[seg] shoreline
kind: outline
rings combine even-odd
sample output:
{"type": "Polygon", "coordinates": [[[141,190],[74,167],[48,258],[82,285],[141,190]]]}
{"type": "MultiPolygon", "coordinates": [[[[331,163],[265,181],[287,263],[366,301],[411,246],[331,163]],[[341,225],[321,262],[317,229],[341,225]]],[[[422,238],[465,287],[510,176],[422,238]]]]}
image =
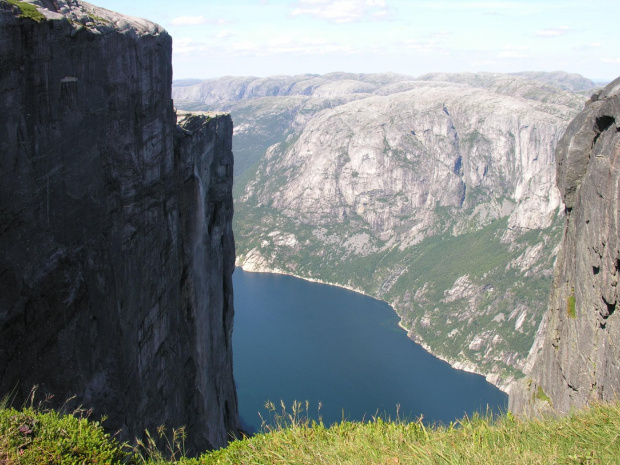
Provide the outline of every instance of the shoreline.
{"type": "Polygon", "coordinates": [[[475,367],[469,364],[452,360],[437,354],[430,350],[430,347],[423,341],[418,340],[412,336],[410,330],[404,325],[401,317],[392,303],[375,297],[366,293],[362,289],[336,283],[329,282],[314,278],[309,278],[297,275],[278,269],[272,269],[261,267],[255,267],[251,266],[246,270],[241,263],[236,262],[234,266],[240,268],[243,272],[254,273],[267,273],[276,274],[294,277],[309,282],[339,287],[388,304],[390,307],[399,318],[398,325],[401,329],[405,331],[408,338],[420,346],[427,352],[436,358],[447,363],[454,369],[479,375],[485,377],[486,381],[495,386],[509,396],[509,387],[514,381],[514,379],[510,379],[503,383],[499,383],[498,375],[479,372],[475,367]]]}

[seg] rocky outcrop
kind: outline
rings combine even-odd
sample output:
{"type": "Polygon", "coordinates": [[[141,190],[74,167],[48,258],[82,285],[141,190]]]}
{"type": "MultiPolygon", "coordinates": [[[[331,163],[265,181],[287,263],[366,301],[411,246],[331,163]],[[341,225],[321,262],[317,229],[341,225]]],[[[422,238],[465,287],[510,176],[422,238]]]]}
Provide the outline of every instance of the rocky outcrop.
{"type": "Polygon", "coordinates": [[[500,192],[518,206],[509,219],[512,228],[544,228],[550,225],[559,204],[559,195],[555,189],[550,189],[553,179],[553,151],[563,125],[560,117],[525,100],[500,97],[485,91],[461,85],[418,82],[415,89],[386,96],[362,99],[319,114],[307,124],[298,139],[272,148],[265,159],[278,161],[260,166],[259,175],[269,173],[250,182],[247,195],[256,193],[262,203],[269,203],[289,217],[301,217],[305,223],[320,224],[336,221],[341,222],[356,214],[384,241],[395,235],[401,243],[420,242],[420,232],[434,225],[436,218],[431,212],[437,207],[472,207],[491,200],[500,192]],[[288,188],[280,190],[273,186],[286,177],[288,188]]]}
{"type": "Polygon", "coordinates": [[[620,318],[616,310],[620,295],[618,288],[618,275],[620,271],[620,186],[620,79],[616,79],[599,94],[595,94],[585,108],[569,125],[556,153],[557,180],[566,208],[566,222],[561,250],[557,261],[547,314],[539,332],[528,364],[527,377],[511,388],[510,407],[513,412],[533,414],[549,410],[564,413],[594,401],[616,400],[620,394],[620,318]]]}
{"type": "Polygon", "coordinates": [[[112,430],[122,429],[122,439],[130,439],[162,425],[187,428],[187,446],[193,451],[223,446],[239,425],[232,371],[231,341],[233,312],[231,276],[235,262],[232,229],[232,122],[230,117],[189,116],[178,127],[171,97],[171,38],[161,27],[143,20],[125,17],[83,2],[58,0],[53,2],[35,2],[44,18],[37,21],[23,16],[18,7],[0,0],[0,271],[0,394],[14,393],[19,403],[36,384],[41,392],[53,394],[56,407],[75,394],[74,404],[93,407],[96,415],[108,415],[105,425],[112,430]]]}

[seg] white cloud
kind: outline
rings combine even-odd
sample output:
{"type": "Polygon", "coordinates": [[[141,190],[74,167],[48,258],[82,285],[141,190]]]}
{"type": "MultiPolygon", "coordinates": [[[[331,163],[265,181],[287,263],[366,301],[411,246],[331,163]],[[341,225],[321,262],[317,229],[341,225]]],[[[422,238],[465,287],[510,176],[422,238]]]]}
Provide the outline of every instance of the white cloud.
{"type": "Polygon", "coordinates": [[[404,48],[421,52],[426,53],[431,53],[435,55],[446,55],[450,54],[438,40],[430,39],[412,39],[404,42],[404,48]]]}
{"type": "Polygon", "coordinates": [[[452,33],[449,31],[444,30],[440,31],[429,34],[429,37],[437,39],[449,37],[452,33]]]}
{"type": "Polygon", "coordinates": [[[540,1],[535,2],[500,1],[465,1],[461,0],[457,1],[436,0],[431,2],[422,2],[416,7],[432,10],[445,10],[449,12],[461,11],[462,12],[479,14],[497,16],[510,16],[521,17],[539,13],[554,7],[553,3],[540,1]]]}
{"type": "Polygon", "coordinates": [[[421,5],[427,8],[436,9],[459,10],[499,10],[503,11],[510,10],[516,10],[523,9],[523,5],[516,2],[488,1],[487,2],[481,1],[462,1],[456,2],[437,1],[433,2],[427,2],[421,5]]]}
{"type": "Polygon", "coordinates": [[[450,55],[449,49],[445,44],[444,39],[448,38],[452,33],[446,30],[442,30],[434,32],[413,39],[405,40],[402,44],[405,49],[412,50],[424,53],[431,53],[435,55],[450,55]]]}
{"type": "Polygon", "coordinates": [[[270,39],[267,43],[258,44],[254,42],[244,41],[233,42],[229,45],[228,49],[231,54],[240,55],[245,55],[249,54],[257,56],[267,56],[287,54],[306,55],[321,55],[331,53],[342,53],[347,54],[358,53],[353,47],[332,42],[322,38],[310,38],[298,40],[287,36],[281,36],[270,39]]]}
{"type": "Polygon", "coordinates": [[[239,35],[234,31],[229,30],[226,30],[222,31],[217,34],[216,35],[217,38],[224,38],[236,36],[239,35]]]}
{"type": "Polygon", "coordinates": [[[513,51],[505,51],[499,53],[498,58],[525,58],[529,57],[529,55],[525,53],[521,52],[513,51]]]}
{"type": "Polygon", "coordinates": [[[388,13],[385,0],[298,0],[298,7],[291,12],[291,16],[310,15],[316,18],[338,23],[343,23],[359,21],[368,16],[375,19],[381,19],[386,17],[388,13]]]}
{"type": "Polygon", "coordinates": [[[529,51],[529,48],[525,46],[518,46],[508,45],[504,47],[502,51],[498,54],[498,58],[526,58],[530,56],[527,52],[529,51]]]}
{"type": "Polygon", "coordinates": [[[570,31],[570,28],[567,26],[562,26],[555,28],[551,28],[537,31],[536,34],[537,37],[555,37],[563,35],[570,31]]]}
{"type": "Polygon", "coordinates": [[[471,68],[472,67],[489,66],[495,66],[499,64],[499,62],[498,61],[490,60],[477,60],[479,61],[474,61],[470,63],[471,68]]]}
{"type": "Polygon", "coordinates": [[[606,63],[609,63],[620,64],[620,58],[602,58],[602,61],[606,63]]]}
{"type": "Polygon", "coordinates": [[[204,24],[226,24],[231,22],[223,19],[217,19],[205,18],[202,16],[181,16],[171,20],[170,23],[175,26],[192,26],[204,24]]]}
{"type": "Polygon", "coordinates": [[[213,45],[208,43],[195,41],[194,39],[190,38],[181,38],[179,39],[173,39],[173,50],[174,54],[185,55],[193,55],[213,51],[213,45]]]}
{"type": "Polygon", "coordinates": [[[169,22],[173,25],[178,26],[182,26],[199,25],[205,23],[206,19],[202,16],[195,17],[193,16],[182,16],[173,19],[169,22]]]}
{"type": "Polygon", "coordinates": [[[258,44],[254,42],[248,41],[238,41],[232,43],[228,46],[228,50],[233,53],[250,54],[255,54],[258,52],[259,48],[258,44]]]}
{"type": "Polygon", "coordinates": [[[580,45],[573,47],[574,50],[583,51],[591,51],[599,49],[603,45],[600,43],[591,43],[587,44],[580,45]]]}

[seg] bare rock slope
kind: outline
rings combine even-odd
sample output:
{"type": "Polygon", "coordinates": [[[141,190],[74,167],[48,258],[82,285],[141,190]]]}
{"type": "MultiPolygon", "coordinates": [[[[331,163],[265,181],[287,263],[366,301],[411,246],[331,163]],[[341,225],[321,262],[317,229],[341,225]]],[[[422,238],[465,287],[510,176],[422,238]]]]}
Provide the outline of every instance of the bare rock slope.
{"type": "Polygon", "coordinates": [[[41,392],[53,394],[57,406],[75,394],[75,403],[94,408],[96,415],[108,415],[105,425],[112,430],[122,429],[122,438],[131,439],[163,424],[170,428],[186,425],[190,451],[223,446],[239,426],[232,371],[232,275],[234,264],[234,244],[232,232],[232,122],[230,117],[187,117],[177,126],[171,96],[171,38],[161,27],[141,19],[125,17],[80,1],[57,1],[35,2],[42,17],[26,18],[19,7],[0,0],[0,313],[0,395],[14,392],[19,403],[36,384],[41,392]]]}
{"type": "Polygon", "coordinates": [[[594,401],[616,400],[620,394],[620,322],[616,307],[620,297],[618,289],[618,275],[620,267],[620,202],[620,79],[616,79],[599,94],[595,94],[584,110],[571,122],[557,149],[557,183],[566,206],[566,219],[561,250],[558,257],[548,310],[528,363],[527,377],[511,388],[510,407],[514,412],[537,413],[549,410],[564,413],[594,401]]]}

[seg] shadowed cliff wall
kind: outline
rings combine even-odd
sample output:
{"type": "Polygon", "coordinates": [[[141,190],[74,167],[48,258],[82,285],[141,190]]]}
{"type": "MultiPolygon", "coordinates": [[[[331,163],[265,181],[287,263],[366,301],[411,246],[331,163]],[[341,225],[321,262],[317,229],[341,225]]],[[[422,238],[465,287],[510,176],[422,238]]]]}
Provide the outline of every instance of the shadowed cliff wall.
{"type": "Polygon", "coordinates": [[[141,435],[145,427],[153,431],[159,425],[188,426],[189,448],[195,450],[223,446],[238,426],[236,395],[232,375],[232,275],[234,264],[234,245],[232,233],[232,122],[229,116],[189,118],[178,128],[171,98],[171,38],[162,28],[147,21],[125,17],[85,3],[58,1],[40,22],[20,17],[18,8],[0,0],[0,272],[0,395],[16,390],[18,402],[36,383],[42,392],[54,394],[57,405],[76,394],[76,402],[110,417],[105,423],[109,429],[123,428],[123,439],[141,435]]]}

